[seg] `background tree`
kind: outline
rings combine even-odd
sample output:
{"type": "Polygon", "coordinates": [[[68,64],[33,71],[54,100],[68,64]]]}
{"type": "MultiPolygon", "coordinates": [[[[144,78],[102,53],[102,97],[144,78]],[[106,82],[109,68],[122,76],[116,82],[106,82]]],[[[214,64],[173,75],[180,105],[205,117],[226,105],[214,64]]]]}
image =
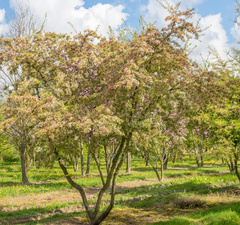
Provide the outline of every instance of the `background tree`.
{"type": "MultiPolygon", "coordinates": [[[[10,14],[6,15],[6,25],[4,30],[2,36],[7,38],[8,37],[14,38],[15,37],[20,37],[22,38],[31,36],[39,30],[43,30],[44,24],[44,20],[38,17],[30,7],[29,3],[25,3],[18,1],[14,9],[10,14]]],[[[12,92],[16,92],[18,85],[21,81],[21,69],[9,72],[7,65],[0,68],[0,93],[4,96],[8,96],[12,92]]]]}
{"type": "Polygon", "coordinates": [[[22,184],[28,184],[29,182],[27,176],[27,172],[31,162],[31,159],[27,156],[32,155],[36,143],[35,138],[36,129],[39,122],[40,114],[41,108],[45,102],[43,101],[37,100],[37,98],[33,96],[27,95],[19,96],[15,95],[11,95],[7,100],[1,109],[1,111],[4,116],[1,122],[1,131],[8,136],[9,141],[16,149],[19,153],[21,161],[22,179],[22,184]]]}

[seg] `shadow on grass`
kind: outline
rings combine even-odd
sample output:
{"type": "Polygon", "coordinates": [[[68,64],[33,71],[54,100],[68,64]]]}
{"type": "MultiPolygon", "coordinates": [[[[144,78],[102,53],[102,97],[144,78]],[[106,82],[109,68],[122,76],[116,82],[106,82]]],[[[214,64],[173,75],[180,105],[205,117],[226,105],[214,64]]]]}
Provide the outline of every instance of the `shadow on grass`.
{"type": "Polygon", "coordinates": [[[146,166],[141,166],[143,167],[138,167],[132,168],[132,171],[145,172],[151,171],[154,170],[150,167],[146,166]]]}
{"type": "Polygon", "coordinates": [[[21,210],[9,213],[5,213],[9,215],[6,218],[6,216],[1,218],[0,222],[4,224],[21,224],[23,223],[27,225],[41,224],[45,224],[49,222],[57,221],[68,218],[67,219],[69,224],[86,224],[84,223],[78,223],[82,221],[76,218],[71,218],[74,217],[80,217],[85,218],[87,213],[83,212],[62,213],[61,212],[61,211],[54,215],[45,216],[45,218],[36,221],[36,217],[44,214],[45,215],[49,213],[51,213],[52,212],[48,210],[43,208],[34,208],[36,209],[26,210],[21,210]]]}
{"type": "MultiPolygon", "coordinates": [[[[55,190],[56,188],[56,190],[63,189],[67,189],[65,188],[71,189],[72,187],[65,181],[56,181],[58,182],[48,181],[50,182],[39,183],[41,184],[31,183],[27,185],[28,186],[33,186],[37,188],[40,187],[45,189],[50,188],[55,190]]],[[[11,186],[26,186],[26,185],[25,185],[20,182],[0,182],[0,187],[11,186]]]]}
{"type": "Polygon", "coordinates": [[[131,207],[138,208],[145,208],[152,207],[156,204],[161,203],[174,202],[186,193],[191,194],[189,193],[201,195],[219,192],[222,193],[222,192],[236,187],[239,184],[236,184],[219,187],[214,186],[210,183],[208,181],[204,182],[197,182],[194,180],[190,180],[192,181],[187,181],[183,183],[175,184],[170,182],[166,183],[158,183],[150,186],[148,185],[137,187],[119,190],[117,190],[116,194],[121,194],[126,193],[134,199],[130,200],[125,200],[127,201],[121,200],[117,202],[121,204],[123,203],[131,207]]]}
{"type": "Polygon", "coordinates": [[[10,182],[0,182],[0,187],[7,186],[17,186],[22,184],[18,182],[14,182],[8,181],[10,182]]]}
{"type": "Polygon", "coordinates": [[[237,203],[233,203],[225,205],[220,205],[209,208],[205,210],[202,210],[196,213],[192,213],[188,215],[184,216],[176,216],[172,219],[168,221],[162,221],[155,223],[150,224],[153,225],[195,225],[199,224],[212,225],[239,225],[240,223],[240,202],[235,202],[237,203]]]}
{"type": "Polygon", "coordinates": [[[50,222],[54,222],[55,221],[59,223],[57,224],[61,224],[60,220],[67,219],[68,224],[82,224],[80,225],[89,224],[85,222],[81,222],[80,219],[73,217],[86,217],[86,213],[84,212],[74,212],[72,213],[56,214],[52,216],[36,221],[33,221],[25,223],[25,225],[45,224],[50,222]]]}

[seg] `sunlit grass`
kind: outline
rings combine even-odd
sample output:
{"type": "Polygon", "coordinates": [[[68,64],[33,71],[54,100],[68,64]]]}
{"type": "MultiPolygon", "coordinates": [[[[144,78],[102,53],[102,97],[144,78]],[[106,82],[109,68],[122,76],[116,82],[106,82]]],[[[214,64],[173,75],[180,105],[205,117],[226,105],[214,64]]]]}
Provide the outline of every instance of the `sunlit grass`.
{"type": "MultiPolygon", "coordinates": [[[[219,162],[209,160],[205,162],[205,167],[201,168],[197,168],[193,159],[175,163],[169,162],[168,170],[164,171],[165,181],[149,185],[124,188],[117,190],[115,205],[114,209],[107,220],[102,224],[121,224],[121,220],[144,220],[143,215],[147,217],[152,217],[153,221],[166,220],[155,224],[217,224],[239,224],[239,211],[234,209],[239,206],[237,200],[238,196],[229,195],[228,190],[239,188],[239,183],[235,174],[229,174],[227,166],[220,166],[219,162]],[[215,206],[222,206],[221,210],[214,209],[215,206]],[[195,213],[200,210],[202,213],[195,213]],[[232,223],[227,223],[228,219],[232,223]]],[[[28,174],[30,185],[21,185],[21,170],[19,162],[9,164],[0,162],[0,198],[7,201],[9,197],[13,198],[19,196],[32,196],[44,193],[51,194],[51,192],[68,190],[72,188],[68,183],[57,163],[51,168],[39,168],[31,167],[28,174]]],[[[26,224],[41,224],[69,217],[81,216],[82,220],[86,221],[86,214],[79,212],[59,213],[52,216],[53,211],[59,209],[68,209],[69,207],[82,205],[79,195],[79,201],[61,202],[50,202],[44,205],[40,204],[38,207],[34,204],[24,206],[16,204],[16,209],[12,212],[9,204],[6,205],[10,212],[1,212],[0,217],[6,219],[40,216],[39,221],[31,222],[26,224]],[[46,218],[40,217],[49,214],[46,218]]],[[[136,158],[132,158],[132,172],[129,174],[125,173],[126,167],[124,163],[117,181],[118,184],[129,181],[136,181],[140,182],[143,180],[156,179],[156,175],[150,166],[145,166],[144,160],[136,158]]],[[[69,173],[71,174],[75,181],[84,187],[100,187],[102,184],[96,166],[91,165],[90,175],[87,177],[82,177],[80,171],[74,172],[72,166],[68,166],[69,173]]],[[[110,195],[105,195],[103,199],[103,203],[102,210],[107,207],[110,199],[110,195]]],[[[97,193],[89,201],[90,205],[95,205],[97,193]]],[[[106,173],[105,167],[102,166],[103,173],[106,173]]]]}

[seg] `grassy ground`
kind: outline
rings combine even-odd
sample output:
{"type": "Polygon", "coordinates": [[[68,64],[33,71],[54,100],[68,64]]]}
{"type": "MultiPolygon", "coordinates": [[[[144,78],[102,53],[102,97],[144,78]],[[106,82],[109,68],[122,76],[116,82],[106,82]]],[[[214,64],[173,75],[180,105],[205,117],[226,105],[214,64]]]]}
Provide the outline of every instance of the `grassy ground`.
{"type": "MultiPolygon", "coordinates": [[[[157,182],[155,173],[148,167],[144,166],[144,162],[139,159],[133,159],[132,164],[132,174],[126,174],[124,165],[118,180],[118,186],[116,198],[116,204],[113,210],[107,219],[103,224],[107,225],[116,224],[118,225],[129,224],[206,224],[211,225],[216,224],[240,224],[240,186],[235,175],[228,172],[228,168],[223,166],[212,166],[217,163],[209,160],[204,168],[196,168],[194,161],[189,160],[184,163],[169,164],[169,169],[165,171],[165,178],[164,182],[157,182]]],[[[21,176],[19,163],[10,164],[0,162],[0,224],[86,224],[87,219],[82,206],[80,196],[66,181],[57,165],[50,169],[39,169],[31,168],[28,174],[31,185],[20,185],[21,176]]],[[[90,177],[81,177],[80,172],[74,173],[71,167],[68,168],[78,183],[86,187],[87,195],[91,204],[94,204],[101,181],[96,175],[98,170],[92,166],[90,177]]],[[[103,208],[108,204],[110,196],[106,195],[103,201],[103,208]]]]}

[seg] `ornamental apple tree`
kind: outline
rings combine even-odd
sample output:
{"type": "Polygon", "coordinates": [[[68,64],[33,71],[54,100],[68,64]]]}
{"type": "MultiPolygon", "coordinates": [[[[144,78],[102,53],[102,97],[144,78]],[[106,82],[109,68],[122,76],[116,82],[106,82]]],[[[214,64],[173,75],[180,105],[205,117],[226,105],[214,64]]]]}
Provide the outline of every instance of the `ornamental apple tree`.
{"type": "Polygon", "coordinates": [[[130,41],[125,42],[113,37],[108,38],[100,37],[93,31],[86,31],[73,37],[66,35],[39,32],[31,38],[1,39],[0,64],[6,64],[9,70],[22,70],[23,80],[18,93],[27,93],[35,97],[37,101],[47,98],[51,99],[50,104],[46,103],[46,107],[43,111],[43,116],[38,125],[38,137],[48,145],[48,150],[57,157],[60,166],[70,185],[77,189],[81,196],[86,211],[92,225],[100,224],[108,215],[114,206],[116,185],[118,175],[133,136],[137,132],[144,133],[144,124],[153,117],[156,110],[163,110],[167,102],[179,105],[182,101],[182,96],[190,101],[205,105],[204,99],[210,101],[216,91],[215,87],[220,86],[214,72],[197,69],[189,58],[186,44],[191,37],[198,37],[198,28],[194,27],[188,20],[192,15],[192,10],[180,11],[178,6],[169,6],[170,16],[166,18],[168,25],[160,30],[152,25],[138,33],[134,34],[130,41]],[[102,185],[93,208],[89,203],[83,187],[73,180],[62,160],[71,150],[69,146],[60,141],[68,143],[74,140],[75,135],[82,136],[89,140],[90,151],[94,153],[99,149],[95,141],[100,145],[109,144],[114,136],[115,156],[107,165],[108,171],[106,175],[102,176],[102,185]],[[104,193],[111,188],[109,205],[101,211],[101,204],[104,193]]]}

